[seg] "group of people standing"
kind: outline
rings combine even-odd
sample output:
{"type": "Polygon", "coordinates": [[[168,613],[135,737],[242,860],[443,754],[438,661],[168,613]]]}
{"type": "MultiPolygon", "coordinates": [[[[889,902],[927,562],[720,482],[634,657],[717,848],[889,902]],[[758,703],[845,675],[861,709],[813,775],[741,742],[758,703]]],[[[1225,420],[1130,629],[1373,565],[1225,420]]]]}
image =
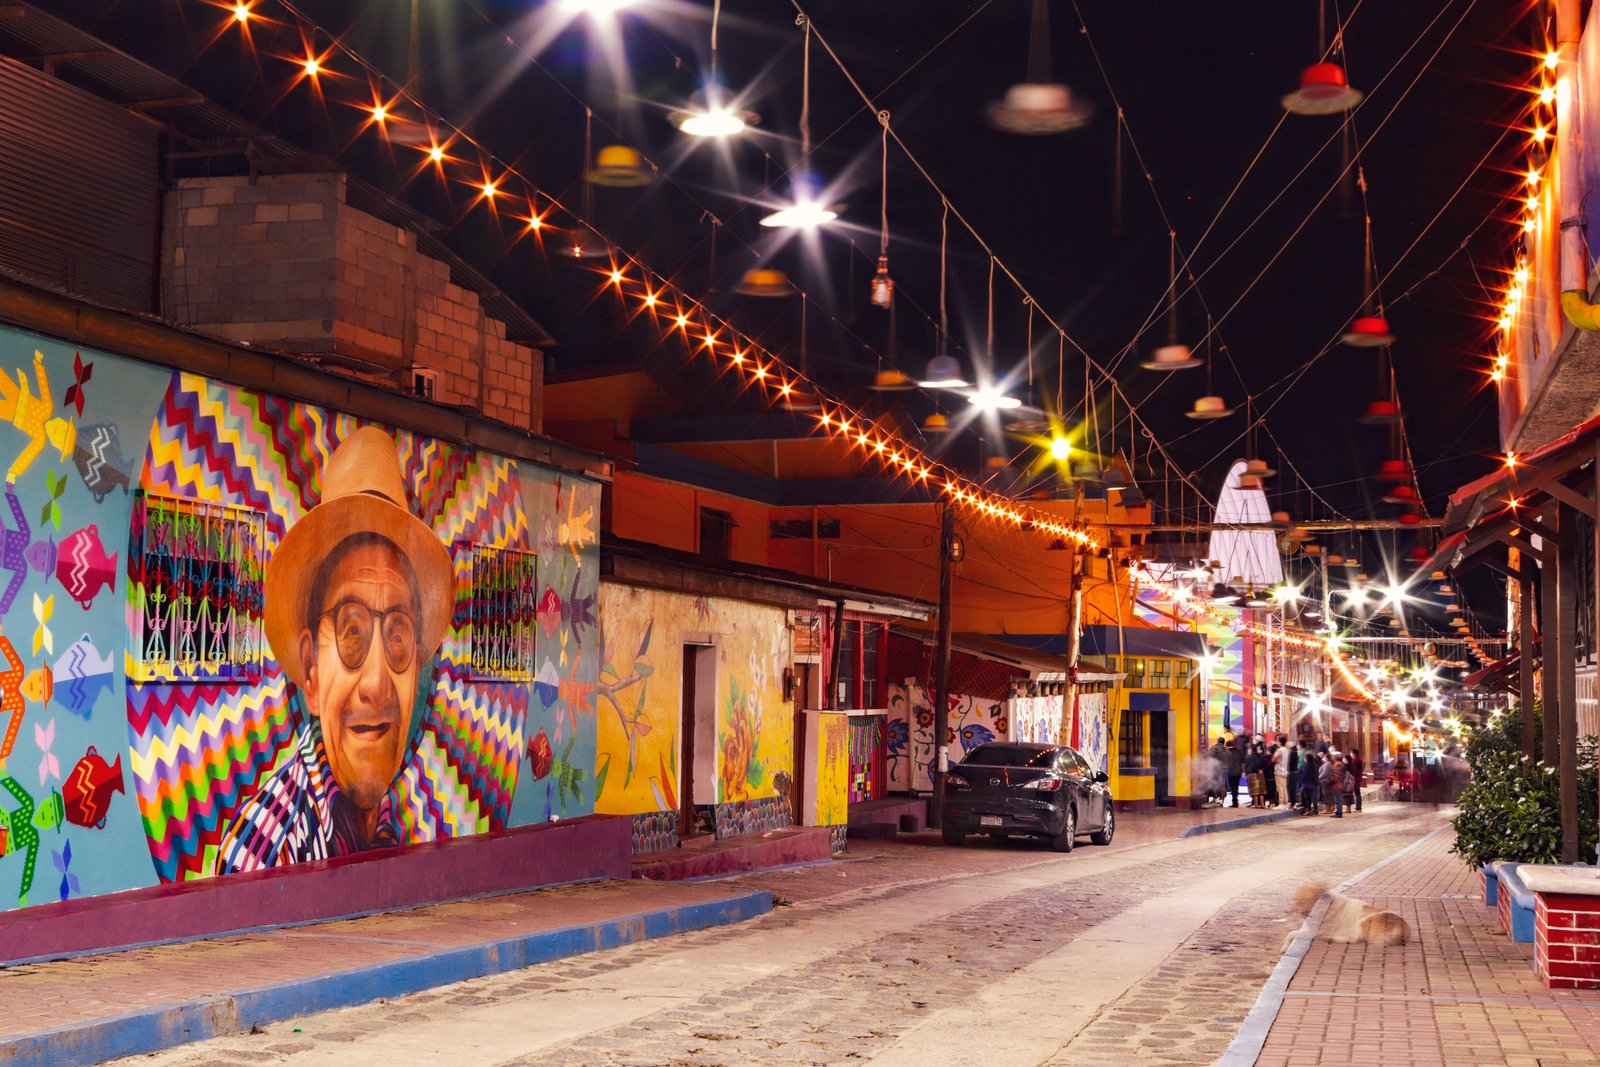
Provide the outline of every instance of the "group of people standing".
{"type": "Polygon", "coordinates": [[[1297,806],[1302,816],[1320,815],[1329,808],[1334,818],[1342,818],[1346,806],[1357,812],[1362,810],[1361,786],[1365,768],[1358,749],[1343,753],[1324,742],[1303,748],[1280,733],[1275,739],[1226,733],[1210,748],[1208,755],[1219,764],[1217,779],[1223,787],[1209,791],[1206,803],[1238,807],[1240,785],[1243,780],[1251,807],[1297,806]]]}

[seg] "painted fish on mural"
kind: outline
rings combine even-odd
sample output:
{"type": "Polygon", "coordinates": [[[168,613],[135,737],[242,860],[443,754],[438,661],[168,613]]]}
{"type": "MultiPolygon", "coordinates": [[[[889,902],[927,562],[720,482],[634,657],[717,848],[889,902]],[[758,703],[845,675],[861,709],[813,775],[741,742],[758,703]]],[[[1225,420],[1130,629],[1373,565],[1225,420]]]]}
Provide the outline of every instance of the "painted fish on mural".
{"type": "Polygon", "coordinates": [[[542,780],[550,773],[554,759],[553,747],[546,732],[541,729],[530,742],[529,749],[529,756],[535,780],[542,780]]]}
{"type": "Polygon", "coordinates": [[[69,773],[62,787],[66,821],[78,826],[100,829],[104,827],[113,793],[125,792],[119,754],[113,764],[108,765],[91,745],[69,773]]]}
{"type": "Polygon", "coordinates": [[[96,424],[80,428],[73,459],[86,487],[98,504],[114,489],[120,487],[125,494],[129,491],[131,476],[130,468],[121,451],[117,427],[112,424],[96,424]]]}
{"type": "Polygon", "coordinates": [[[101,589],[113,586],[117,572],[117,553],[106,554],[96,525],[92,524],[68,535],[61,544],[55,573],[70,597],[86,610],[91,607],[94,597],[101,589]]]}
{"type": "Polygon", "coordinates": [[[561,676],[553,661],[546,660],[535,675],[534,682],[535,693],[544,709],[554,705],[560,697],[561,676]]]}
{"type": "Polygon", "coordinates": [[[70,644],[54,665],[53,673],[55,701],[80,718],[88,720],[100,695],[111,689],[114,681],[114,666],[110,657],[96,650],[86,632],[80,639],[70,644]]]}
{"type": "Polygon", "coordinates": [[[547,636],[554,635],[561,624],[565,613],[562,601],[553,588],[547,587],[537,603],[536,616],[539,624],[547,636]]]}

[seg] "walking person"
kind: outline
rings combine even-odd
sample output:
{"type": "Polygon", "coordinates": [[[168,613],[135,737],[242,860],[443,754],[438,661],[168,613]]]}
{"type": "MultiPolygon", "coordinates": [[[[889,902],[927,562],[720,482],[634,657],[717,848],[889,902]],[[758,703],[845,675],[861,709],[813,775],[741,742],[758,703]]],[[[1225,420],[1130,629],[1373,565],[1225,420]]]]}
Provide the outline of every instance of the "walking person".
{"type": "Polygon", "coordinates": [[[1302,814],[1309,816],[1320,814],[1319,802],[1321,761],[1314,749],[1303,752],[1300,773],[1302,808],[1302,814]]]}
{"type": "Polygon", "coordinates": [[[1236,738],[1232,738],[1227,741],[1226,752],[1226,772],[1227,776],[1226,791],[1231,799],[1233,807],[1238,808],[1238,792],[1240,780],[1243,773],[1244,758],[1239,746],[1241,742],[1236,738]]]}
{"type": "Polygon", "coordinates": [[[1244,766],[1251,807],[1258,808],[1264,806],[1263,773],[1264,760],[1257,744],[1247,742],[1248,751],[1245,757],[1244,766]]]}
{"type": "Polygon", "coordinates": [[[1352,748],[1347,763],[1347,768],[1354,781],[1353,798],[1353,811],[1358,813],[1362,811],[1362,791],[1365,769],[1364,762],[1358,749],[1352,748]]]}
{"type": "Polygon", "coordinates": [[[1276,770],[1280,748],[1275,742],[1267,747],[1265,754],[1266,765],[1264,771],[1264,781],[1267,805],[1270,809],[1277,807],[1281,802],[1282,791],[1277,778],[1276,770]]]}
{"type": "Polygon", "coordinates": [[[1334,818],[1342,818],[1343,799],[1342,782],[1344,771],[1341,758],[1337,752],[1332,752],[1319,768],[1318,779],[1324,802],[1331,796],[1334,809],[1334,818]]]}
{"type": "Polygon", "coordinates": [[[1273,781],[1273,802],[1279,805],[1292,804],[1289,781],[1289,761],[1290,755],[1286,736],[1280,734],[1272,751],[1273,781]]]}
{"type": "Polygon", "coordinates": [[[1288,752],[1288,791],[1286,795],[1286,801],[1289,805],[1298,807],[1300,802],[1300,778],[1301,754],[1297,744],[1291,744],[1287,746],[1288,752]]]}

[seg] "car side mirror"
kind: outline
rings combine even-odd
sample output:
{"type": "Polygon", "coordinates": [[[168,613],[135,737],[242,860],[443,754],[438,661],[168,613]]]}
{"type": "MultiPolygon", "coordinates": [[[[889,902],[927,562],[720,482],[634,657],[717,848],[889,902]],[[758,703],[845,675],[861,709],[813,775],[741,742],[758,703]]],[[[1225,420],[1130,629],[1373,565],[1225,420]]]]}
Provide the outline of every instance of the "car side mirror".
{"type": "Polygon", "coordinates": [[[1105,783],[1109,781],[1109,776],[1107,772],[1103,771],[1095,771],[1092,776],[1092,781],[1098,784],[1101,783],[1105,783]]]}

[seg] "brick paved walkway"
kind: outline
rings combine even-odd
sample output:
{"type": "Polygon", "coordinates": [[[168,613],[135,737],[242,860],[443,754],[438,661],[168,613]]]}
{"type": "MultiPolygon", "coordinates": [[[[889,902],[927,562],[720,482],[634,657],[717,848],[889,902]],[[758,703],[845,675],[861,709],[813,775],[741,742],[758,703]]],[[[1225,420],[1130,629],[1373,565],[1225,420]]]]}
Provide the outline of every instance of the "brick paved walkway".
{"type": "Polygon", "coordinates": [[[1600,993],[1549,991],[1533,973],[1531,944],[1514,943],[1500,932],[1492,911],[1481,904],[1477,876],[1448,851],[1453,840],[1448,830],[1358,883],[1349,894],[1403,915],[1413,935],[1406,945],[1390,947],[1315,941],[1295,974],[1258,1062],[1259,1067],[1313,1065],[1365,1065],[1434,1067],[1488,1064],[1527,1067],[1600,1063],[1600,993]]]}

